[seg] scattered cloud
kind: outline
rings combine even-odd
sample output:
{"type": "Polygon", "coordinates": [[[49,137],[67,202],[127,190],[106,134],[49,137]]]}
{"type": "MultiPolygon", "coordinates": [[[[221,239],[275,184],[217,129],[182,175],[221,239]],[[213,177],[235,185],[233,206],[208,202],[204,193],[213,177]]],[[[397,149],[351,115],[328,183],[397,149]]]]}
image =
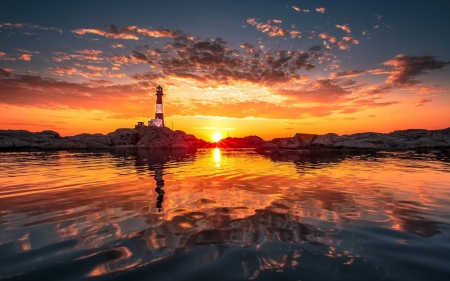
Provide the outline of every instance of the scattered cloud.
{"type": "Polygon", "coordinates": [[[78,71],[77,70],[77,69],[73,67],[59,66],[55,69],[51,68],[50,70],[49,68],[49,73],[53,75],[62,76],[70,76],[78,71]]]}
{"type": "MultiPolygon", "coordinates": [[[[309,70],[315,67],[313,58],[306,52],[285,50],[279,51],[270,50],[266,51],[248,44],[242,44],[239,50],[232,49],[224,39],[219,38],[212,40],[198,40],[181,43],[168,43],[163,50],[146,46],[141,46],[134,49],[131,56],[135,60],[148,63],[152,69],[146,77],[175,77],[194,80],[205,84],[210,83],[226,85],[244,82],[268,85],[299,79],[303,76],[299,71],[309,70]]],[[[144,75],[132,75],[131,77],[141,79],[144,75]]],[[[125,56],[124,60],[130,58],[125,56]]]]}
{"type": "Polygon", "coordinates": [[[82,67],[92,70],[105,72],[107,69],[107,67],[104,67],[96,65],[92,65],[84,64],[76,62],[75,61],[74,65],[80,67],[82,67]]]}
{"type": "Polygon", "coordinates": [[[321,14],[325,13],[325,8],[321,7],[314,9],[317,11],[315,12],[323,13],[321,14]]]}
{"type": "Polygon", "coordinates": [[[165,37],[180,40],[193,40],[192,36],[185,35],[185,34],[178,30],[177,31],[166,29],[158,28],[160,29],[142,28],[135,26],[129,26],[119,27],[113,24],[107,25],[104,29],[86,28],[76,29],[71,32],[80,35],[90,34],[94,34],[114,39],[133,40],[139,40],[139,36],[153,37],[157,38],[161,37],[165,37]]]}
{"type": "Polygon", "coordinates": [[[417,100],[413,102],[413,104],[415,107],[419,107],[423,106],[427,103],[432,102],[432,100],[430,99],[423,98],[418,100],[417,100]]]}
{"type": "Polygon", "coordinates": [[[0,78],[7,78],[11,76],[11,71],[6,70],[8,69],[0,68],[0,78]]]}
{"type": "Polygon", "coordinates": [[[308,9],[304,9],[302,10],[301,8],[294,6],[291,7],[298,12],[302,12],[306,13],[310,11],[308,9]]]}
{"type": "Polygon", "coordinates": [[[332,77],[335,78],[343,78],[354,77],[362,75],[366,72],[362,70],[343,70],[331,74],[332,77]]]}
{"type": "Polygon", "coordinates": [[[17,28],[18,29],[30,29],[47,30],[51,30],[55,31],[59,33],[63,33],[62,29],[57,28],[53,27],[45,27],[33,24],[27,23],[0,23],[0,28],[7,29],[17,28]]]}
{"type": "Polygon", "coordinates": [[[359,44],[359,40],[355,39],[351,36],[344,36],[340,41],[334,36],[326,32],[324,32],[319,34],[320,39],[325,39],[324,44],[325,48],[330,49],[333,47],[337,47],[341,50],[345,50],[349,49],[351,45],[354,45],[359,44]]]}
{"type": "Polygon", "coordinates": [[[135,40],[139,40],[139,37],[135,35],[131,34],[118,33],[114,33],[98,29],[78,29],[71,31],[79,35],[84,35],[88,33],[93,34],[104,36],[108,38],[118,39],[135,40]]]}
{"type": "Polygon", "coordinates": [[[9,54],[8,56],[5,52],[0,52],[0,60],[2,60],[13,61],[17,59],[13,57],[12,58],[9,54]]]}
{"type": "Polygon", "coordinates": [[[334,25],[337,26],[335,27],[341,29],[348,33],[351,33],[351,30],[348,24],[340,25],[336,24],[338,25],[334,25]]]}
{"type": "Polygon", "coordinates": [[[101,56],[103,55],[103,51],[99,50],[89,50],[85,49],[83,50],[79,50],[72,54],[68,54],[63,52],[53,52],[53,61],[58,62],[73,60],[76,60],[87,61],[91,63],[100,63],[105,59],[101,56]]]}
{"type": "Polygon", "coordinates": [[[393,69],[390,75],[386,81],[387,84],[391,84],[397,86],[410,86],[415,85],[420,83],[420,81],[415,79],[420,75],[428,73],[426,71],[442,69],[446,66],[450,64],[450,62],[441,61],[437,61],[434,56],[427,55],[423,56],[410,56],[401,54],[394,57],[396,58],[390,60],[383,63],[384,65],[391,66],[393,69]]]}
{"type": "Polygon", "coordinates": [[[260,31],[267,34],[270,37],[281,37],[285,36],[288,32],[288,30],[284,29],[277,25],[270,25],[270,23],[265,24],[257,22],[256,19],[252,18],[247,18],[247,23],[254,26],[260,31]]]}
{"type": "Polygon", "coordinates": [[[116,48],[124,48],[126,47],[122,44],[114,44],[109,47],[116,48]]]}
{"type": "Polygon", "coordinates": [[[19,59],[26,61],[30,61],[31,59],[31,54],[20,54],[19,57],[19,59]]]}

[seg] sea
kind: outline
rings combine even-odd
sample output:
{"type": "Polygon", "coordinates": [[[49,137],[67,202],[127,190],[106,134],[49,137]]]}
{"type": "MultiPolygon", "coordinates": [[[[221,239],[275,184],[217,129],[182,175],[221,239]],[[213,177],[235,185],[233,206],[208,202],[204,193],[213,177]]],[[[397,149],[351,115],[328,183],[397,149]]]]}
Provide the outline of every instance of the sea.
{"type": "Polygon", "coordinates": [[[437,154],[417,153],[412,151],[353,154],[322,154],[264,153],[249,149],[227,149],[213,148],[194,151],[130,149],[88,152],[58,151],[54,152],[30,151],[0,152],[0,280],[310,280],[450,280],[450,158],[437,154]]]}

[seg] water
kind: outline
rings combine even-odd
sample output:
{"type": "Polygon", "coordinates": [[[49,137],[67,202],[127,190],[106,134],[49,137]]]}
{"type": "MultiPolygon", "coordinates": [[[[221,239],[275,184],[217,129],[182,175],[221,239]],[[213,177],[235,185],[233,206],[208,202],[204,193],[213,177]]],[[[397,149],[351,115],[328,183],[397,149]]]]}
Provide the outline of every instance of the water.
{"type": "Polygon", "coordinates": [[[230,150],[206,149],[191,153],[185,151],[153,152],[144,150],[88,153],[58,152],[4,152],[0,154],[0,279],[15,280],[328,280],[450,280],[450,161],[431,155],[419,155],[407,153],[381,153],[369,155],[267,155],[261,155],[251,150],[230,150]]]}

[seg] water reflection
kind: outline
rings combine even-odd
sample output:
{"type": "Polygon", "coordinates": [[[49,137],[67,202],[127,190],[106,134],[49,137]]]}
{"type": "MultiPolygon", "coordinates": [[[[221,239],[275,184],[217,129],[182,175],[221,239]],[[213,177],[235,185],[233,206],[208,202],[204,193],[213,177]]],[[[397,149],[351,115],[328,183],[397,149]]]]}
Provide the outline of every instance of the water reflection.
{"type": "Polygon", "coordinates": [[[158,211],[161,211],[162,207],[162,203],[164,198],[164,194],[165,192],[161,189],[164,187],[163,172],[163,165],[159,163],[154,165],[153,166],[153,170],[155,171],[155,175],[154,178],[156,182],[156,186],[155,190],[158,195],[156,204],[156,208],[158,208],[158,211]]]}
{"type": "Polygon", "coordinates": [[[216,163],[217,167],[220,167],[221,153],[221,152],[220,148],[214,148],[214,162],[216,163]]]}
{"type": "Polygon", "coordinates": [[[385,155],[260,155],[251,150],[221,150],[217,148],[194,152],[179,150],[119,150],[112,153],[85,154],[81,153],[21,154],[0,155],[0,171],[9,176],[0,178],[0,278],[30,279],[38,275],[47,280],[90,277],[141,280],[150,273],[156,279],[183,280],[216,279],[240,280],[255,279],[261,280],[290,279],[296,280],[359,279],[369,276],[373,279],[419,280],[428,278],[441,279],[450,273],[446,265],[449,242],[450,164],[431,158],[414,159],[385,155]]]}

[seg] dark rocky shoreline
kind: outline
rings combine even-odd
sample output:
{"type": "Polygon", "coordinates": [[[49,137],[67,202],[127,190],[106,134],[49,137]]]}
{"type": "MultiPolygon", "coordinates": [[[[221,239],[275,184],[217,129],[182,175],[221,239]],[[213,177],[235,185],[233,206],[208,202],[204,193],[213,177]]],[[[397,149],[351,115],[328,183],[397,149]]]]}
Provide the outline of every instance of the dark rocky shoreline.
{"type": "Polygon", "coordinates": [[[62,137],[56,132],[48,130],[34,133],[23,130],[0,130],[0,149],[5,150],[30,149],[45,150],[90,150],[120,148],[138,148],[157,149],[174,148],[191,149],[203,146],[206,142],[197,138],[193,135],[178,130],[173,131],[168,128],[148,127],[142,130],[130,129],[125,128],[114,131],[105,135],[101,134],[86,134],[86,133],[68,137],[62,137]]]}
{"type": "Polygon", "coordinates": [[[450,154],[450,128],[439,130],[411,129],[395,131],[387,134],[370,132],[339,136],[333,133],[322,135],[298,133],[292,137],[276,138],[270,141],[266,141],[257,136],[249,136],[241,138],[226,138],[216,143],[210,143],[179,130],[173,131],[168,128],[147,127],[139,130],[125,128],[106,134],[83,134],[67,137],[62,137],[56,132],[48,130],[34,133],[24,130],[0,130],[0,150],[90,150],[122,148],[169,149],[191,149],[216,147],[225,148],[254,148],[266,153],[286,153],[290,154],[351,152],[374,151],[402,151],[413,150],[419,152],[432,152],[450,154]]]}

